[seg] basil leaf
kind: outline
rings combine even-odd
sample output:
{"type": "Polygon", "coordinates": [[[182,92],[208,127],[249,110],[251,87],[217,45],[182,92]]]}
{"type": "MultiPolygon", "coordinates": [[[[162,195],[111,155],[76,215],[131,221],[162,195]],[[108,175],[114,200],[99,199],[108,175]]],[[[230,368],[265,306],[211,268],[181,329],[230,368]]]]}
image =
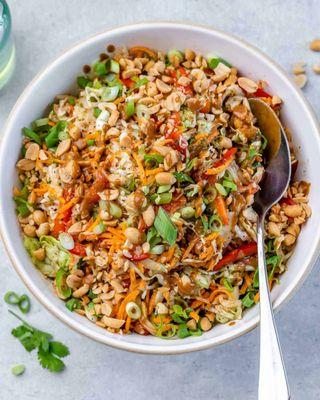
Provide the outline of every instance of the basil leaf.
{"type": "Polygon", "coordinates": [[[156,229],[159,235],[172,246],[175,242],[177,238],[177,235],[178,231],[176,226],[175,226],[166,212],[162,207],[160,207],[154,222],[154,226],[156,229]]]}

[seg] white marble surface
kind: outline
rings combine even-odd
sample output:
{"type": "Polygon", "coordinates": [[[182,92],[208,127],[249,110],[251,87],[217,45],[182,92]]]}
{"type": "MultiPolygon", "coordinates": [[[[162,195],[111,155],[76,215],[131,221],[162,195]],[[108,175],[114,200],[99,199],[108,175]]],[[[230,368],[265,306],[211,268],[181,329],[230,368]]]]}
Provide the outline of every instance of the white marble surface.
{"type": "MultiPolygon", "coordinates": [[[[256,400],[258,356],[258,331],[251,333],[238,340],[215,349],[197,353],[177,356],[146,356],[126,353],[103,346],[75,333],[51,316],[34,298],[28,319],[44,330],[51,332],[70,347],[71,356],[66,359],[67,369],[60,375],[50,374],[39,366],[34,354],[28,354],[10,334],[10,329],[16,325],[16,321],[8,315],[7,306],[0,300],[0,398],[8,400],[49,400],[66,398],[71,400],[134,399],[223,399],[256,400]],[[10,372],[11,366],[23,362],[27,369],[23,376],[16,378],[10,372]]],[[[237,35],[265,51],[288,70],[292,63],[302,59],[309,61],[309,65],[320,57],[308,51],[308,42],[313,38],[320,35],[320,13],[319,0],[210,0],[112,0],[46,0],[8,0],[12,10],[17,51],[17,68],[13,79],[7,88],[0,93],[0,130],[10,110],[22,90],[37,72],[64,49],[87,36],[115,25],[150,20],[182,20],[214,26],[237,35]]],[[[277,317],[277,321],[294,399],[320,399],[320,349],[319,262],[301,289],[277,317]]],[[[1,275],[0,298],[8,290],[15,290],[22,293],[27,291],[15,273],[0,244],[1,275]]],[[[304,91],[318,113],[320,109],[319,89],[320,77],[310,72],[308,85],[304,91]]]]}

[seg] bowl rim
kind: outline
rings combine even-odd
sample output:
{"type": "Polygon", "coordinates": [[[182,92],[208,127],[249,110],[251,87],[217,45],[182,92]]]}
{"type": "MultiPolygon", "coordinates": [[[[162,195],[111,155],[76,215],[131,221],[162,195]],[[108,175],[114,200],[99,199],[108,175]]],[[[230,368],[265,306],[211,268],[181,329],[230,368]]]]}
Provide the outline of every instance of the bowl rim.
{"type": "MultiPolygon", "coordinates": [[[[68,316],[62,312],[44,296],[24,270],[22,263],[15,253],[14,247],[10,244],[8,229],[4,221],[3,215],[2,202],[0,202],[0,236],[7,254],[17,273],[23,282],[40,303],[57,318],[74,330],[92,339],[115,348],[137,353],[152,354],[178,354],[208,349],[238,338],[256,328],[259,322],[259,315],[253,318],[237,332],[232,329],[219,337],[208,338],[198,342],[183,344],[183,339],[177,340],[177,345],[167,346],[126,342],[112,337],[101,334],[81,324],[72,317],[72,313],[68,316]]],[[[0,165],[3,164],[6,144],[10,125],[14,118],[16,112],[25,97],[27,97],[38,80],[45,76],[48,71],[53,68],[70,52],[76,51],[82,47],[94,42],[108,33],[112,32],[119,33],[138,28],[142,29],[163,27],[184,29],[212,33],[224,40],[250,51],[256,57],[264,59],[270,68],[274,69],[296,95],[303,106],[304,110],[314,129],[318,134],[316,138],[320,147],[320,127],[315,113],[311,106],[300,89],[294,86],[287,72],[272,59],[261,50],[238,37],[207,25],[176,21],[158,21],[152,21],[115,26],[92,35],[75,43],[63,51],[41,70],[35,76],[22,92],[11,110],[4,126],[0,149],[0,165]]],[[[320,252],[320,237],[315,240],[313,253],[309,256],[303,273],[293,286],[286,289],[286,293],[274,300],[274,307],[275,313],[291,299],[294,293],[300,288],[312,269],[320,252]]]]}

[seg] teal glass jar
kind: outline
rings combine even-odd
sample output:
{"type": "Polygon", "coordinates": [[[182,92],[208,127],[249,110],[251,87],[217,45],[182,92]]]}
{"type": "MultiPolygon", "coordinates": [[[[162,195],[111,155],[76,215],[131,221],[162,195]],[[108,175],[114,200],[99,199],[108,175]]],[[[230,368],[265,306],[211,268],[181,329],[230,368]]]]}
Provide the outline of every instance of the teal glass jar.
{"type": "Polygon", "coordinates": [[[11,21],[11,17],[9,8],[5,0],[0,0],[0,91],[9,80],[12,76],[15,64],[15,50],[11,30],[12,26],[11,21]]]}

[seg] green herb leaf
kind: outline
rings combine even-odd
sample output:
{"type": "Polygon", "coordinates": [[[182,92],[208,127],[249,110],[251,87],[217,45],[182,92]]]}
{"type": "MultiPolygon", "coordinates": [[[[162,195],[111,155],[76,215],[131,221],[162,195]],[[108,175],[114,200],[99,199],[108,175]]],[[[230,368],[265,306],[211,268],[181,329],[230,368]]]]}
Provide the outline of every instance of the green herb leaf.
{"type": "Polygon", "coordinates": [[[177,336],[182,339],[187,337],[190,336],[191,336],[191,334],[186,324],[184,323],[183,323],[179,325],[177,333],[177,336]]]}
{"type": "Polygon", "coordinates": [[[67,308],[71,311],[75,310],[76,309],[80,309],[82,308],[82,304],[81,301],[75,298],[71,298],[73,299],[68,300],[65,304],[67,308]]]}
{"type": "Polygon", "coordinates": [[[244,298],[242,299],[242,303],[244,307],[249,308],[253,306],[255,304],[254,299],[254,292],[248,292],[244,298]]]}
{"type": "Polygon", "coordinates": [[[8,311],[23,323],[12,330],[12,335],[17,338],[28,352],[38,349],[38,360],[43,367],[48,369],[52,372],[59,372],[63,370],[65,366],[59,357],[66,357],[69,353],[68,348],[60,342],[52,341],[52,335],[34,328],[13,312],[10,310],[8,311]]]}
{"type": "Polygon", "coordinates": [[[63,344],[60,342],[55,341],[51,341],[49,347],[50,351],[57,356],[62,358],[68,356],[70,353],[68,347],[63,344]]]}
{"type": "Polygon", "coordinates": [[[178,172],[174,173],[174,175],[175,177],[179,183],[189,182],[190,183],[194,183],[194,180],[188,175],[182,172],[178,172]]]}
{"type": "Polygon", "coordinates": [[[39,362],[42,367],[47,369],[52,372],[60,372],[65,368],[65,364],[57,357],[53,354],[48,351],[45,351],[41,348],[39,348],[37,353],[39,362]]]}
{"type": "Polygon", "coordinates": [[[154,226],[156,229],[158,233],[162,238],[164,240],[168,242],[171,246],[174,245],[177,238],[177,235],[178,231],[176,226],[174,225],[169,216],[166,212],[162,207],[160,207],[154,222],[154,226]]]}
{"type": "Polygon", "coordinates": [[[232,67],[232,65],[224,59],[220,57],[214,56],[216,57],[210,57],[208,60],[208,64],[211,69],[215,69],[218,65],[220,63],[222,63],[230,68],[232,67]]]}

